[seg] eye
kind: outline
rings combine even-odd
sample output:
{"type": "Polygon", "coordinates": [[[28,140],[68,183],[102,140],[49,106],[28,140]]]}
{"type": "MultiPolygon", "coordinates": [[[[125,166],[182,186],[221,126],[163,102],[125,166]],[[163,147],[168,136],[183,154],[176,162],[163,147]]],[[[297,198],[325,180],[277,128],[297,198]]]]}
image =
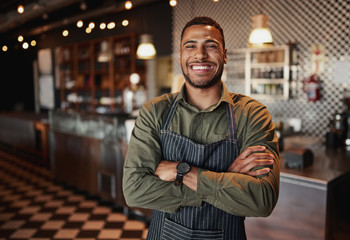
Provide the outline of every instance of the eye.
{"type": "Polygon", "coordinates": [[[208,43],[207,48],[216,49],[218,48],[218,45],[216,44],[209,44],[208,43]]]}
{"type": "Polygon", "coordinates": [[[194,48],[195,48],[195,45],[191,44],[187,44],[189,45],[185,45],[185,48],[189,49],[194,48]]]}

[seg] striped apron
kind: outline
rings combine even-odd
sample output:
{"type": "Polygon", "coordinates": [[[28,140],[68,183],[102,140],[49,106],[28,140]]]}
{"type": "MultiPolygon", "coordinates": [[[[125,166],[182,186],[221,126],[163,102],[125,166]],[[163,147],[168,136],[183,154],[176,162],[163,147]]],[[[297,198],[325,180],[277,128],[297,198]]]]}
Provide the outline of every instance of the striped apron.
{"type": "MultiPolygon", "coordinates": [[[[212,239],[239,240],[246,240],[244,224],[244,217],[235,216],[217,208],[204,201],[200,207],[181,207],[177,212],[172,214],[156,210],[153,211],[147,239],[152,240],[184,240],[195,239],[199,240],[212,239]]],[[[233,106],[227,103],[228,133],[229,137],[219,141],[204,145],[195,143],[191,139],[169,131],[170,123],[177,108],[178,102],[174,100],[171,105],[163,124],[160,137],[162,150],[163,158],[170,161],[183,161],[188,163],[193,166],[217,172],[225,172],[237,156],[239,151],[237,141],[233,106]]]]}

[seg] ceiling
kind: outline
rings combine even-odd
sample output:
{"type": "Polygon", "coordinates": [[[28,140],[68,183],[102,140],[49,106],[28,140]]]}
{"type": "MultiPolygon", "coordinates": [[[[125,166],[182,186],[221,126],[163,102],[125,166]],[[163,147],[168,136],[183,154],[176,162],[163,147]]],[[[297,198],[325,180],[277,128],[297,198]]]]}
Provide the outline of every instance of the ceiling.
{"type": "MultiPolygon", "coordinates": [[[[20,31],[21,35],[31,36],[36,35],[46,31],[52,30],[61,26],[74,23],[80,19],[90,19],[122,11],[126,11],[124,7],[125,0],[19,0],[7,0],[5,1],[0,1],[0,39],[16,37],[20,31]],[[17,7],[20,2],[24,7],[24,11],[21,15],[17,11],[17,7]]],[[[159,1],[162,0],[132,0],[133,8],[159,1]]]]}

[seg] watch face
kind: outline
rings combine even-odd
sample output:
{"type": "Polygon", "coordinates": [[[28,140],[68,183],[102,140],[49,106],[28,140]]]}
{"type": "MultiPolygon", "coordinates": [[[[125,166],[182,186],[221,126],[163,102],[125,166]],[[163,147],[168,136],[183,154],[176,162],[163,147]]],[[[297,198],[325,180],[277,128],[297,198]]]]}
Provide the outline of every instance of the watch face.
{"type": "Polygon", "coordinates": [[[180,162],[177,166],[177,171],[182,174],[185,174],[189,172],[190,170],[190,166],[189,164],[184,162],[180,162]]]}

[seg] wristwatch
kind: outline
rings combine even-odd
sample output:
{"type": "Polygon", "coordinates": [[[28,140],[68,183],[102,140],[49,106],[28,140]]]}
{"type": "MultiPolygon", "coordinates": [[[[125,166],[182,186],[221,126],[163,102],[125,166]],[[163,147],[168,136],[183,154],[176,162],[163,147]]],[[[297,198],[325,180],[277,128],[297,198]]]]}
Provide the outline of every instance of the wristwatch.
{"type": "Polygon", "coordinates": [[[188,163],[184,162],[180,162],[179,164],[178,162],[177,169],[176,183],[175,181],[176,185],[180,185],[183,181],[183,176],[189,172],[191,168],[191,167],[188,163]]]}

